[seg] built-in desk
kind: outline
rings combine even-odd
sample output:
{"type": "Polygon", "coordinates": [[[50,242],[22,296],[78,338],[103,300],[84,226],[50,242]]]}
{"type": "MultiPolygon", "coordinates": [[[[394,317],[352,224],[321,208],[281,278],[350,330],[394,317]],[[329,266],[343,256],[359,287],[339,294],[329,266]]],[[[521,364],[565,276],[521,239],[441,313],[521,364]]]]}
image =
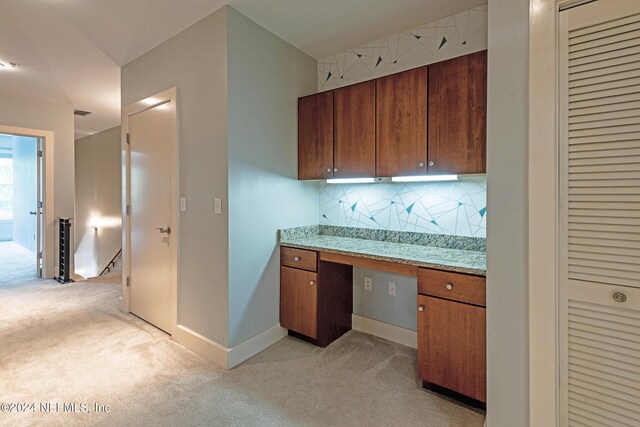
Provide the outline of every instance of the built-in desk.
{"type": "MultiPolygon", "coordinates": [[[[401,233],[373,232],[360,238],[321,234],[313,230],[297,233],[283,233],[280,238],[281,254],[281,292],[280,311],[281,325],[289,330],[289,334],[323,347],[329,344],[351,329],[353,305],[353,266],[375,269],[417,277],[418,281],[417,311],[418,339],[418,367],[425,386],[481,406],[486,400],[485,251],[430,246],[400,242],[412,237],[401,233]]],[[[469,245],[473,248],[474,241],[470,240],[469,245]]]]}

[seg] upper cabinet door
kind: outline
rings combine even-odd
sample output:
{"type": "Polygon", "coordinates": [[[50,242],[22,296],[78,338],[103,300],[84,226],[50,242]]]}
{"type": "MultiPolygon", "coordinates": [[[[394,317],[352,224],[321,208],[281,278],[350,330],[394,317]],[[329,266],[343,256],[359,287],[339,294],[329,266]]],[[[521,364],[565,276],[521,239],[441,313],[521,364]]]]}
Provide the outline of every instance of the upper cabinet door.
{"type": "Polygon", "coordinates": [[[377,131],[376,143],[377,149],[376,171],[378,177],[385,177],[415,175],[425,175],[427,171],[426,163],[427,159],[427,67],[419,68],[387,76],[376,80],[377,115],[376,119],[377,131]]]}
{"type": "Polygon", "coordinates": [[[325,179],[333,177],[333,135],[334,131],[333,112],[333,92],[324,92],[298,99],[298,179],[302,180],[309,179],[325,179]]]}
{"type": "Polygon", "coordinates": [[[486,127],[487,93],[487,50],[429,65],[429,109],[428,170],[430,174],[466,174],[486,172],[486,127]]]}
{"type": "Polygon", "coordinates": [[[363,83],[353,85],[338,89],[334,91],[335,136],[334,177],[338,178],[375,177],[375,161],[376,157],[375,150],[375,120],[376,116],[375,105],[376,94],[375,81],[368,81],[363,83]]]}

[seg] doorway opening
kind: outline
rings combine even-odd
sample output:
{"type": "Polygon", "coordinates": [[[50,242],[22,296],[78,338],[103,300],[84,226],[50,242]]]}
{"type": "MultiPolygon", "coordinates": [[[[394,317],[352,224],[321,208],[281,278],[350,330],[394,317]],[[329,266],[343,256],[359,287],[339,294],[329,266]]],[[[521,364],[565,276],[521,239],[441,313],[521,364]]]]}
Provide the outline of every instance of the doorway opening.
{"type": "Polygon", "coordinates": [[[1,270],[0,283],[17,283],[43,277],[42,253],[43,249],[43,177],[42,171],[43,137],[0,133],[0,272],[1,270]]]}

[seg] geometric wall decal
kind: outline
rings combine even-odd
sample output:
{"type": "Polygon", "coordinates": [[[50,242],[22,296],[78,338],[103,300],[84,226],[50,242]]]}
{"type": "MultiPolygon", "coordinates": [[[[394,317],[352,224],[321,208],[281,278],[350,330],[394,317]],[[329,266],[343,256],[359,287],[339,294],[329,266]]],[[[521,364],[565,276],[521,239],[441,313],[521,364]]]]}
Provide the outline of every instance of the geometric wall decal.
{"type": "Polygon", "coordinates": [[[395,34],[323,59],[318,61],[318,90],[323,91],[383,76],[455,57],[487,48],[487,5],[452,15],[413,29],[395,34]]]}
{"type": "Polygon", "coordinates": [[[462,176],[459,181],[443,182],[409,183],[341,184],[341,185],[321,183],[319,188],[320,224],[352,227],[356,227],[477,237],[486,238],[486,176],[462,176]]]}

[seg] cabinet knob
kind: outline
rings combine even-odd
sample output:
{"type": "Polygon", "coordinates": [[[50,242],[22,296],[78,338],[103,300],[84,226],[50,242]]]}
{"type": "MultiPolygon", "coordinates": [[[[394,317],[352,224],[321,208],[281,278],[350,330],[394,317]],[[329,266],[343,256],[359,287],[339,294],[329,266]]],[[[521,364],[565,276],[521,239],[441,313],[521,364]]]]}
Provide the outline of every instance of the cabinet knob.
{"type": "Polygon", "coordinates": [[[621,292],[616,292],[613,294],[613,298],[615,302],[622,303],[626,302],[627,298],[625,294],[621,292]]]}
{"type": "Polygon", "coordinates": [[[447,283],[445,287],[446,287],[447,290],[451,290],[453,289],[453,285],[451,283],[447,283]]]}
{"type": "Polygon", "coordinates": [[[420,168],[424,167],[424,161],[423,163],[422,161],[418,163],[418,165],[420,168]]]}
{"type": "Polygon", "coordinates": [[[294,262],[295,260],[296,262],[301,260],[302,259],[298,256],[295,256],[294,258],[294,262]]]}
{"type": "Polygon", "coordinates": [[[429,161],[428,164],[430,166],[434,166],[435,165],[434,161],[429,161]]]}
{"type": "Polygon", "coordinates": [[[424,311],[424,307],[425,306],[422,305],[418,306],[418,310],[419,312],[423,312],[424,311]]]}
{"type": "Polygon", "coordinates": [[[334,168],[333,170],[334,174],[336,172],[338,172],[338,168],[334,168]]]}
{"type": "Polygon", "coordinates": [[[312,280],[313,281],[308,282],[310,283],[308,284],[312,286],[315,285],[316,282],[312,280]]]}
{"type": "Polygon", "coordinates": [[[331,168],[327,168],[327,172],[330,173],[332,172],[332,169],[331,168]]]}

